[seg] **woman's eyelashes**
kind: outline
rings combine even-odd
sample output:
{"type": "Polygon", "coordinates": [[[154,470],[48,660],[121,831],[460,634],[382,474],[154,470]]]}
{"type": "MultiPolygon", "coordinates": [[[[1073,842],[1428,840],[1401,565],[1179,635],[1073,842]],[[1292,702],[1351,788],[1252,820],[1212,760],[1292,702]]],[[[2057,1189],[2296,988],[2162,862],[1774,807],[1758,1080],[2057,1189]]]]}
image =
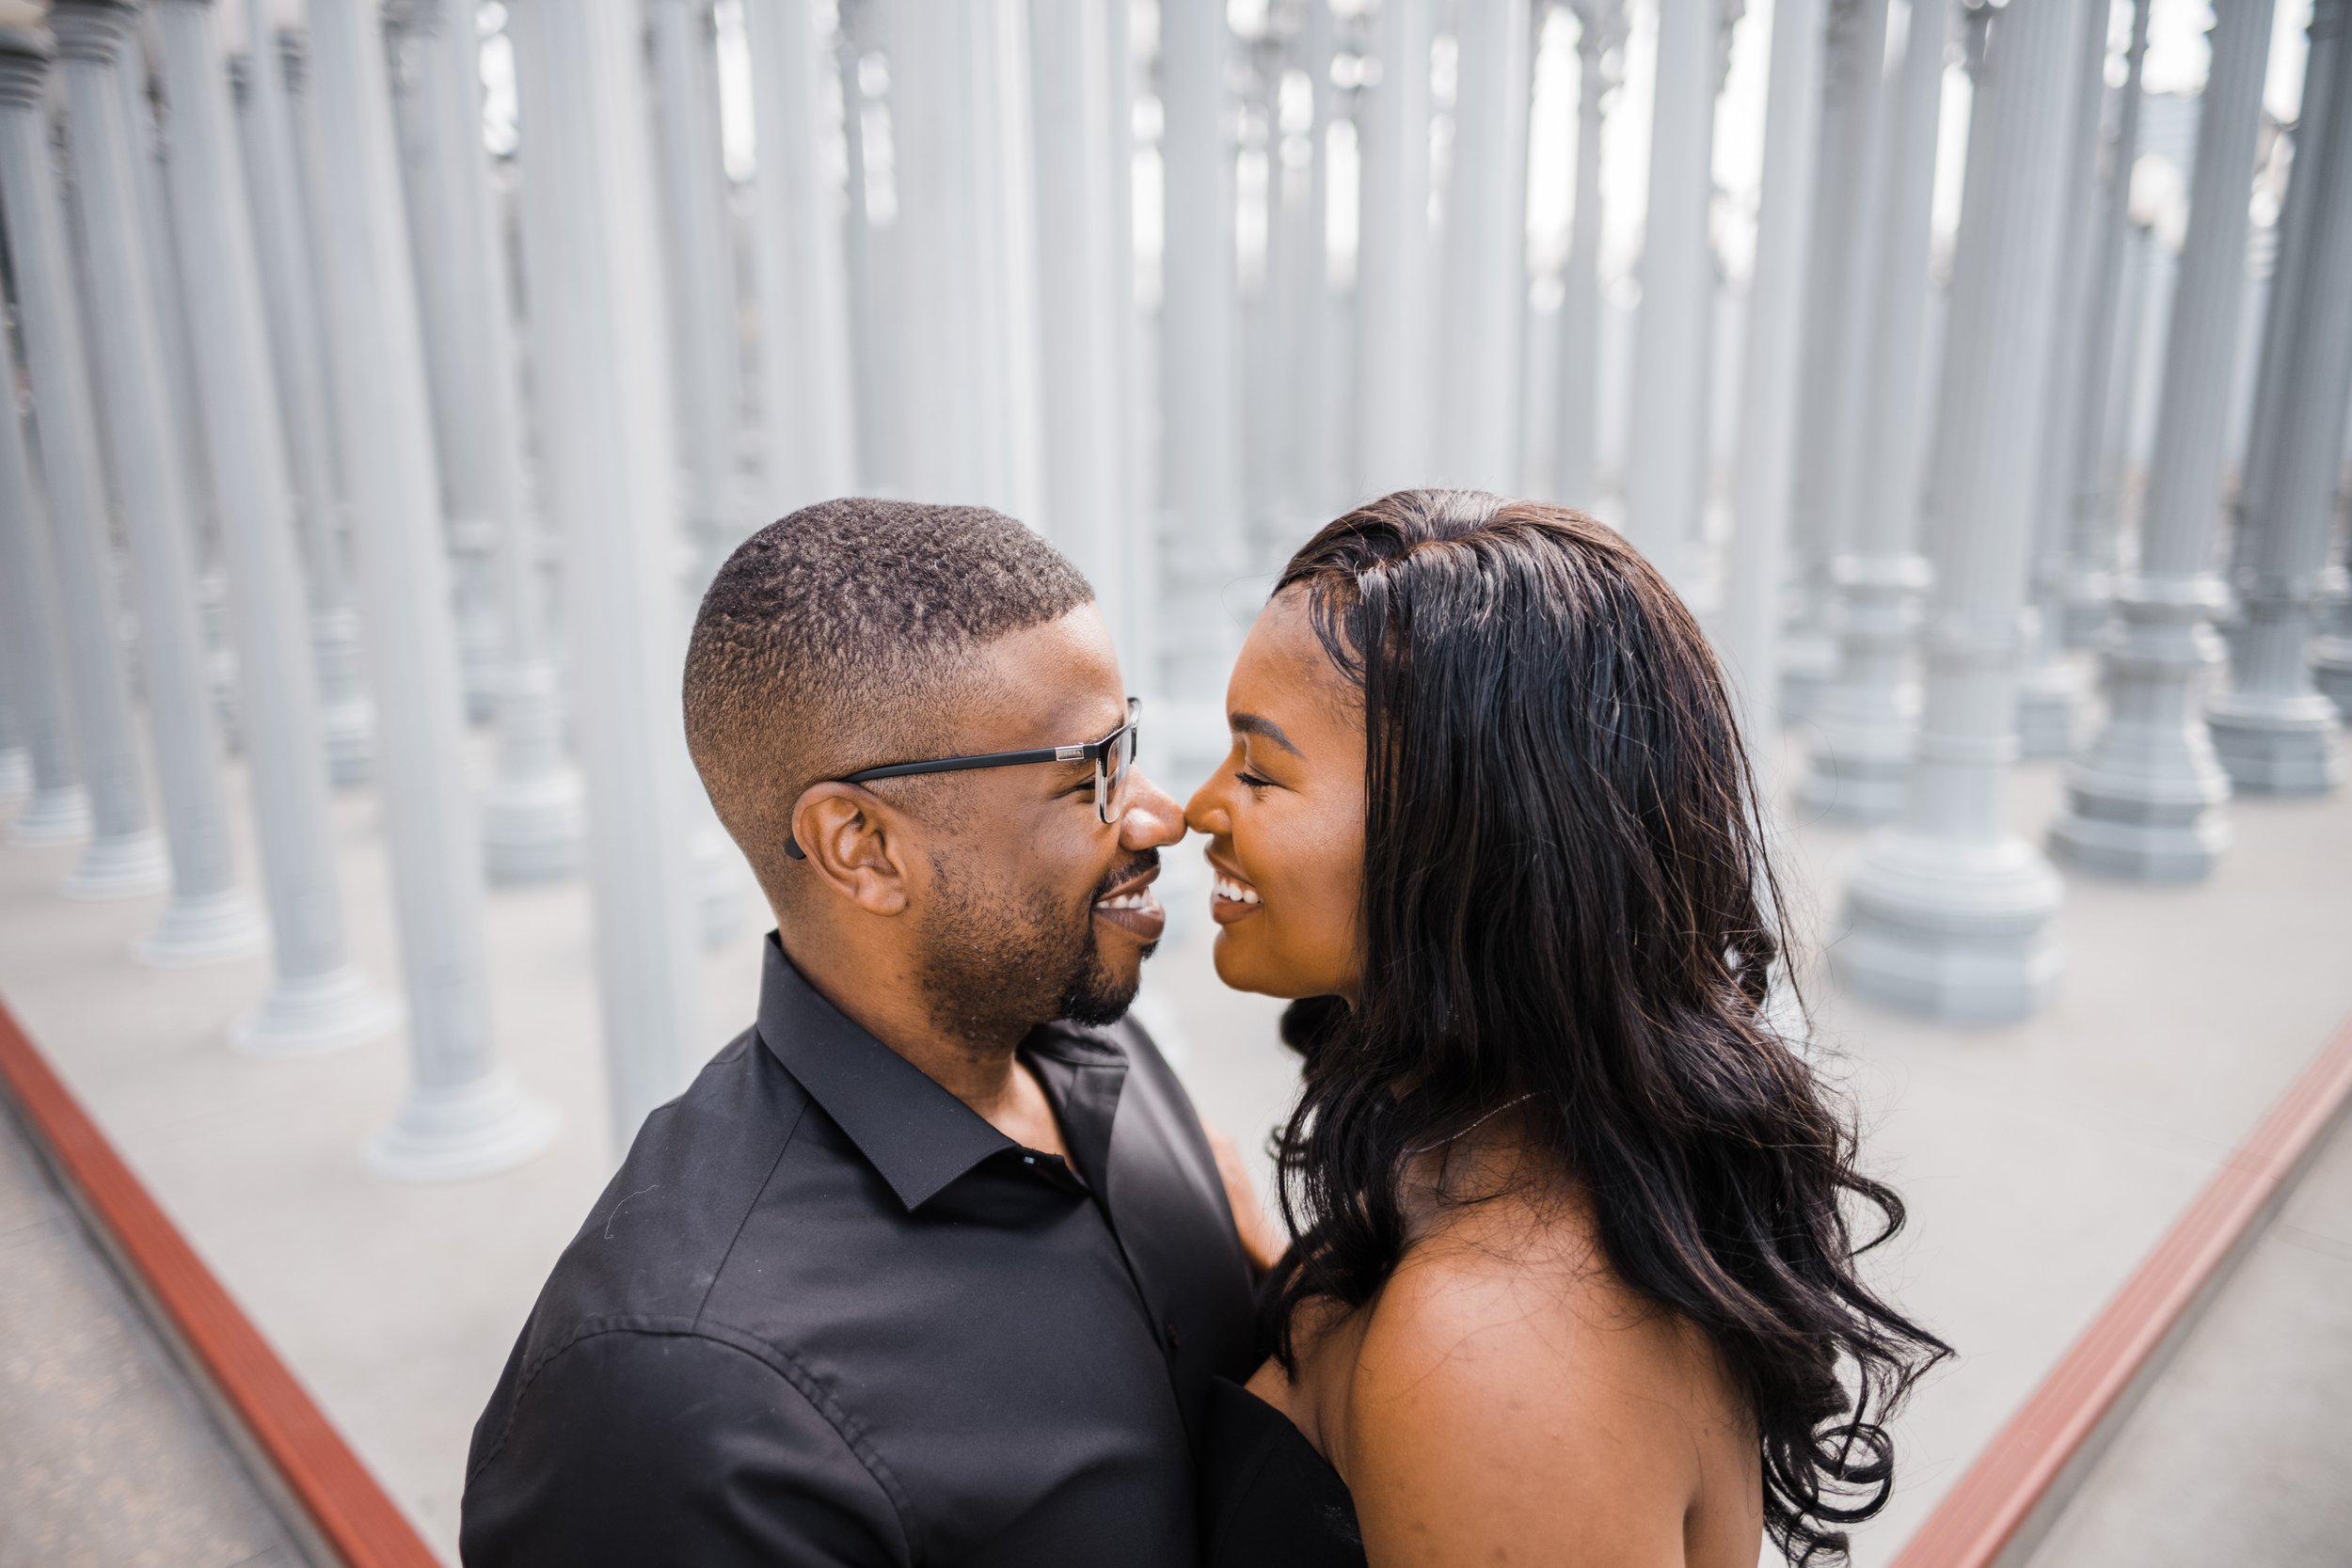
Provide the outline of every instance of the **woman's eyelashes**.
{"type": "Polygon", "coordinates": [[[1265,779],[1244,768],[1233,774],[1233,778],[1255,794],[1272,786],[1272,781],[1265,779]]]}

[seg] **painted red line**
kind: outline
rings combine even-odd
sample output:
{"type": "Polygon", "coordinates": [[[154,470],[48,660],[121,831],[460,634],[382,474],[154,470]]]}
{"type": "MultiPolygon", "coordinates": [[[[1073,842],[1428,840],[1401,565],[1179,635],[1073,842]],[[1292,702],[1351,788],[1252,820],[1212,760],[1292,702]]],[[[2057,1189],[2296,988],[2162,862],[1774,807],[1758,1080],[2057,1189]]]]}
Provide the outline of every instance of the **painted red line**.
{"type": "Polygon", "coordinates": [[[2176,1220],[2171,1228],[1922,1525],[1896,1559],[1896,1568],[1993,1568],[2034,1516],[2069,1467],[2102,1433],[2103,1426],[2227,1272],[2352,1099],[2352,1022],[2346,1022],[2176,1220]]]}
{"type": "Polygon", "coordinates": [[[352,1568],[440,1568],[440,1561],[93,1123],[6,1006],[0,1001],[0,1075],[58,1166],[101,1222],[229,1404],[329,1546],[352,1568]]]}

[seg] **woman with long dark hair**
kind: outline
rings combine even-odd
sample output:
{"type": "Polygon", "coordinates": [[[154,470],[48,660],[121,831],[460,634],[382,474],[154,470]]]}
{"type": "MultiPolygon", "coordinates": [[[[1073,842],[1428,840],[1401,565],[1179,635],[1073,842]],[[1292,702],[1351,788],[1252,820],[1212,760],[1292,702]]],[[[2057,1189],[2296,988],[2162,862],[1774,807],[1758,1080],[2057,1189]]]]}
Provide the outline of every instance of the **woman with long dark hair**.
{"type": "Polygon", "coordinates": [[[1295,1240],[1269,1266],[1262,1298],[1267,1360],[1244,1388],[1219,1386],[1203,1450],[1204,1541],[1210,1563],[1752,1565],[1766,1536],[1794,1561],[1841,1559],[1849,1527],[1880,1510],[1894,1475],[1886,1418],[1945,1346],[1864,1283],[1855,1259],[1901,1225],[1897,1196],[1856,1169],[1854,1137],[1766,1005],[1787,944],[1724,682],[1689,610],[1617,534],[1575,511],[1466,492],[1395,494],[1329,524],[1294,557],[1239,657],[1229,689],[1232,756],[1188,804],[1188,823],[1210,837],[1218,974],[1234,988],[1294,999],[1282,1032],[1305,1059],[1302,1099],[1277,1141],[1282,1212],[1295,1240]]]}

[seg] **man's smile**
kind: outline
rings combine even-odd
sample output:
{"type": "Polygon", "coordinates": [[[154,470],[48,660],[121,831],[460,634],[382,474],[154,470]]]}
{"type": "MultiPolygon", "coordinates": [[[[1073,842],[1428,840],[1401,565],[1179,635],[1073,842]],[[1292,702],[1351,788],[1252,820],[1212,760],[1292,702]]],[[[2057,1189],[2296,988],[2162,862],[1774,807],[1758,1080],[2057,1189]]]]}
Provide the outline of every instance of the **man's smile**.
{"type": "Polygon", "coordinates": [[[1165,930],[1166,911],[1151,886],[1160,873],[1156,856],[1096,895],[1091,911],[1095,918],[1119,928],[1143,943],[1156,942],[1165,930]]]}

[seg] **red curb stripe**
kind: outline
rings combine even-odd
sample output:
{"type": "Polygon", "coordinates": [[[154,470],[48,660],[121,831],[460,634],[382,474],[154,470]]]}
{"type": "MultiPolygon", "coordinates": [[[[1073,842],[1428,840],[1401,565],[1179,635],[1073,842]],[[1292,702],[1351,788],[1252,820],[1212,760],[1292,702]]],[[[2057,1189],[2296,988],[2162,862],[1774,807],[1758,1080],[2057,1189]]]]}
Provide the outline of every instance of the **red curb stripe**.
{"type": "Polygon", "coordinates": [[[2315,1153],[2352,1100],[2352,1022],[2345,1023],[2175,1221],[2170,1229],[1916,1531],[1895,1560],[1895,1568],[1992,1568],[2029,1556],[2096,1456],[2315,1153]]]}
{"type": "Polygon", "coordinates": [[[48,1064],[5,1003],[0,1001],[0,1081],[4,1083],[58,1169],[114,1241],[117,1256],[130,1266],[323,1539],[349,1568],[440,1568],[439,1560],[125,1164],[48,1064]]]}

